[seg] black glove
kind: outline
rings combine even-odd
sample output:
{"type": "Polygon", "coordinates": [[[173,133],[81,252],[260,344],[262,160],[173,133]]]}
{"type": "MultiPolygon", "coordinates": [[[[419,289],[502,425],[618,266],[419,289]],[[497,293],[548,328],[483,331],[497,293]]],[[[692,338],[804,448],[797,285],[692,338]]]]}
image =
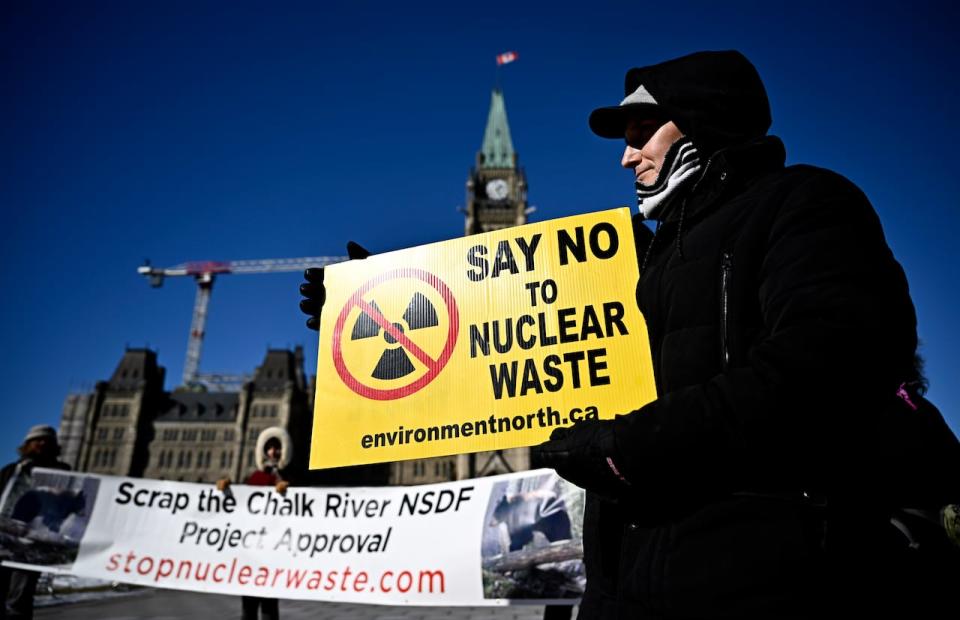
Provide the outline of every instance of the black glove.
{"type": "Polygon", "coordinates": [[[583,420],[570,427],[557,428],[552,433],[549,440],[533,448],[534,455],[544,466],[554,468],[561,477],[582,488],[611,499],[619,499],[630,491],[630,482],[623,476],[618,464],[622,461],[616,448],[614,433],[614,422],[610,420],[583,420]]]}
{"type": "MultiPolygon", "coordinates": [[[[325,299],[325,289],[323,285],[324,273],[324,268],[307,268],[304,273],[304,278],[308,281],[300,285],[300,294],[304,297],[299,304],[300,310],[311,317],[306,320],[306,326],[310,329],[318,331],[320,324],[320,315],[325,299]]],[[[348,257],[352,260],[367,258],[372,254],[354,241],[348,241],[347,246],[348,257]]]]}

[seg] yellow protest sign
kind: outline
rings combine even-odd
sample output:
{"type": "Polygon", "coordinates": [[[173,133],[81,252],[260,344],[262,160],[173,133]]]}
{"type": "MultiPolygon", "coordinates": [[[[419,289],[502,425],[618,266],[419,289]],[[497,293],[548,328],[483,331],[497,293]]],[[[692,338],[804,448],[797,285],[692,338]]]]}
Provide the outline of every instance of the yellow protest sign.
{"type": "Polygon", "coordinates": [[[311,469],[419,458],[532,445],[547,439],[552,429],[588,417],[609,418],[635,409],[656,398],[646,325],[635,303],[638,269],[629,210],[622,208],[521,226],[388,253],[330,266],[325,272],[326,299],[321,321],[315,406],[310,459],[311,469]]]}

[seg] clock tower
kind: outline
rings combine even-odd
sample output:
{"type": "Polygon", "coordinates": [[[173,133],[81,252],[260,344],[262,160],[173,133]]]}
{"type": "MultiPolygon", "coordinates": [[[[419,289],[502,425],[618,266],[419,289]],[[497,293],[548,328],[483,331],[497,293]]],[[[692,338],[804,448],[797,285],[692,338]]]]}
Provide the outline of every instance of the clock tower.
{"type": "Polygon", "coordinates": [[[471,169],[466,184],[466,212],[465,234],[469,235],[527,223],[527,185],[524,170],[518,166],[518,154],[514,151],[502,92],[498,87],[492,91],[491,102],[481,149],[477,154],[475,167],[471,169]]]}
{"type": "MultiPolygon", "coordinates": [[[[470,235],[525,224],[530,211],[527,205],[527,186],[524,171],[518,165],[518,157],[513,148],[502,91],[497,87],[493,92],[481,150],[477,153],[475,167],[471,169],[466,185],[467,200],[465,234],[470,235]]],[[[530,469],[529,448],[517,448],[394,462],[391,467],[390,484],[421,484],[486,476],[530,469]]]]}
{"type": "MultiPolygon", "coordinates": [[[[495,88],[492,92],[491,101],[482,146],[476,157],[475,167],[471,169],[466,184],[466,195],[467,201],[465,231],[466,235],[491,231],[527,223],[527,215],[534,210],[527,205],[527,183],[524,171],[518,164],[518,156],[513,147],[502,90],[495,88]]],[[[457,455],[455,476],[459,479],[479,477],[525,470],[530,468],[529,448],[517,448],[457,455]]]]}

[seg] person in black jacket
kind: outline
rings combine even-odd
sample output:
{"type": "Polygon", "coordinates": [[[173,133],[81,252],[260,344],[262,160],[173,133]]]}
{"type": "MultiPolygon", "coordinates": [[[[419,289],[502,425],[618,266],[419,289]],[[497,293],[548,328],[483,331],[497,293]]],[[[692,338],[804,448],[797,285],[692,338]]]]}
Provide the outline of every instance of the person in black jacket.
{"type": "MultiPolygon", "coordinates": [[[[59,460],[60,449],[55,428],[47,425],[35,425],[29,429],[21,445],[18,449],[19,459],[4,466],[0,471],[0,497],[10,481],[18,475],[28,475],[35,466],[69,471],[70,466],[59,460]]],[[[31,618],[33,614],[33,600],[40,572],[0,567],[0,618],[31,618]]]]}
{"type": "Polygon", "coordinates": [[[767,133],[772,121],[767,96],[757,71],[742,54],[731,52],[702,52],[627,72],[621,105],[596,109],[589,124],[600,137],[626,140],[621,164],[634,173],[640,218],[657,220],[656,234],[637,224],[637,249],[641,275],[636,297],[648,327],[658,399],[612,420],[590,420],[557,430],[533,455],[588,492],[583,532],[587,583],[579,618],[821,617],[838,611],[907,610],[916,618],[927,605],[897,557],[890,510],[906,502],[937,502],[903,465],[906,459],[927,459],[928,472],[944,464],[936,460],[957,446],[949,429],[939,435],[947,449],[934,456],[906,439],[918,411],[926,408],[917,354],[916,319],[904,272],[889,250],[877,215],[860,189],[838,174],[808,165],[785,166],[785,146],[767,133]]]}

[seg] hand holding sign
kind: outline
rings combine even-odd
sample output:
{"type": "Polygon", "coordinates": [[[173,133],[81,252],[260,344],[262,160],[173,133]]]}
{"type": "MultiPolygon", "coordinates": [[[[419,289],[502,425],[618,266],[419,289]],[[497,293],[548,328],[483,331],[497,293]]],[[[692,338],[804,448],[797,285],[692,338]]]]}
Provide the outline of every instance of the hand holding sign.
{"type": "MultiPolygon", "coordinates": [[[[307,282],[300,285],[300,293],[305,299],[301,300],[299,305],[302,312],[310,316],[306,322],[307,327],[315,331],[319,331],[321,310],[326,297],[326,292],[323,284],[324,268],[309,268],[303,273],[307,282]]],[[[347,246],[348,255],[351,260],[364,259],[372,255],[369,251],[353,241],[348,241],[347,246]]]]}
{"type": "Polygon", "coordinates": [[[571,427],[557,428],[550,434],[550,440],[532,448],[532,457],[543,466],[555,469],[560,476],[580,487],[611,499],[618,499],[629,490],[630,483],[621,473],[622,462],[616,443],[615,428],[616,422],[612,420],[590,420],[579,421],[571,427]]]}

